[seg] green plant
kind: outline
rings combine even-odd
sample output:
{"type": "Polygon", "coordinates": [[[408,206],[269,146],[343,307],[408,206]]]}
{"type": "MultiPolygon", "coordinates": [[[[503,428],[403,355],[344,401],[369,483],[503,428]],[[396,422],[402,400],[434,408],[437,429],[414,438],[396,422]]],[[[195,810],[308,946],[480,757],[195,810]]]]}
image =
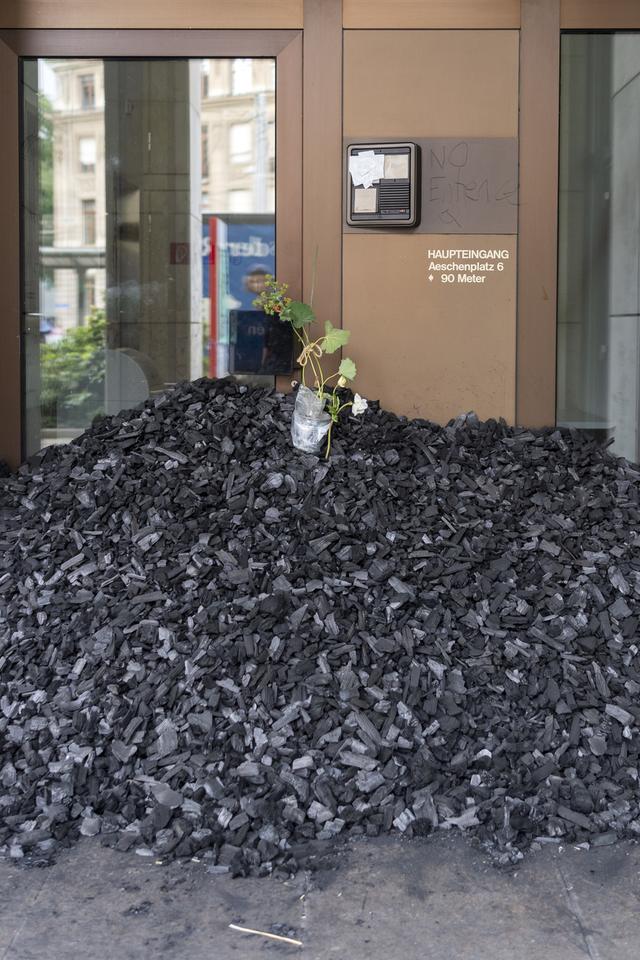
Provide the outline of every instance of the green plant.
{"type": "Polygon", "coordinates": [[[80,427],[88,425],[94,417],[104,411],[105,354],[105,333],[106,321],[104,311],[93,309],[83,326],[71,329],[58,343],[42,344],[40,352],[42,426],[46,428],[62,425],[80,427]]]}
{"type": "Polygon", "coordinates": [[[277,315],[284,322],[289,323],[302,348],[297,360],[301,368],[302,384],[307,386],[306,379],[307,367],[311,370],[314,389],[318,397],[325,401],[325,408],[332,419],[327,436],[326,458],[330,455],[332,429],[342,411],[351,407],[354,414],[364,413],[368,403],[356,393],[353,400],[343,401],[337,391],[356,378],[356,366],[353,360],[347,357],[342,358],[335,372],[326,375],[322,363],[324,356],[334,354],[349,342],[350,331],[335,327],[327,320],[324,325],[324,334],[312,340],[308,329],[316,319],[311,304],[294,300],[287,295],[288,284],[279,282],[270,274],[265,279],[265,290],[252,302],[270,316],[277,315]]]}

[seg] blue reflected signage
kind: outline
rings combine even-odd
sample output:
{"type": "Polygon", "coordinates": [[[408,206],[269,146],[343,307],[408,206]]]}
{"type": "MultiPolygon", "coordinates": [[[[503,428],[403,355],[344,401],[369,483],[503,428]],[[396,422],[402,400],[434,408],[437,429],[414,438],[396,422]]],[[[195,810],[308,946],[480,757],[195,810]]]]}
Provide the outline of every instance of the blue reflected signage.
{"type": "Polygon", "coordinates": [[[290,331],[276,318],[269,318],[253,307],[253,300],[263,290],[266,276],[275,274],[275,225],[273,216],[252,216],[204,214],[203,219],[203,296],[209,303],[210,326],[206,365],[210,376],[224,376],[229,373],[272,374],[290,372],[292,349],[290,331]]]}

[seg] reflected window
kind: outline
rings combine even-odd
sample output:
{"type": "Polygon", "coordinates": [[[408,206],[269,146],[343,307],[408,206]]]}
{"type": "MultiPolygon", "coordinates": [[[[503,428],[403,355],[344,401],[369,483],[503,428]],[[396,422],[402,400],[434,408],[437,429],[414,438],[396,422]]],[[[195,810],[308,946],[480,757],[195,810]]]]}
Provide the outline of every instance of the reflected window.
{"type": "Polygon", "coordinates": [[[275,273],[275,72],[273,59],[28,59],[22,59],[23,169],[22,212],[23,251],[22,332],[25,363],[25,451],[27,455],[48,444],[68,441],[88,427],[95,416],[128,409],[180,380],[234,375],[250,381],[273,383],[273,375],[290,370],[291,354],[254,308],[253,301],[266,273],[275,273]]]}
{"type": "Polygon", "coordinates": [[[561,50],[561,74],[559,216],[557,423],[591,431],[604,439],[613,438],[613,451],[634,461],[640,460],[640,110],[640,34],[603,34],[563,34],[561,50]]]}
{"type": "Polygon", "coordinates": [[[92,310],[97,306],[96,301],[96,279],[94,273],[87,273],[85,281],[84,297],[87,310],[92,310]]]}
{"type": "Polygon", "coordinates": [[[201,95],[204,100],[210,95],[210,64],[208,60],[204,60],[201,65],[201,95]]]}
{"type": "Polygon", "coordinates": [[[209,162],[210,156],[210,149],[209,128],[206,124],[202,126],[201,135],[201,171],[203,179],[208,179],[210,174],[210,166],[209,162]]]}
{"type": "Polygon", "coordinates": [[[80,172],[85,173],[92,173],[95,171],[96,157],[96,140],[92,137],[81,137],[79,141],[79,150],[80,172]]]}
{"type": "Polygon", "coordinates": [[[84,199],[81,201],[82,207],[82,239],[83,245],[92,246],[96,244],[96,204],[95,199],[84,199]]]}
{"type": "Polygon", "coordinates": [[[83,110],[90,110],[94,109],[96,105],[95,86],[95,78],[93,74],[84,74],[79,77],[81,108],[83,110]]]}
{"type": "Polygon", "coordinates": [[[253,61],[250,59],[236,59],[232,61],[231,84],[231,91],[232,95],[241,95],[250,93],[252,89],[253,71],[253,61]]]}
{"type": "Polygon", "coordinates": [[[229,200],[229,209],[231,213],[245,213],[249,212],[251,205],[251,193],[247,190],[237,189],[230,191],[229,200]]]}
{"type": "Polygon", "coordinates": [[[235,124],[230,127],[230,140],[229,149],[231,162],[235,164],[247,164],[251,162],[252,152],[252,129],[250,124],[246,123],[235,124]]]}

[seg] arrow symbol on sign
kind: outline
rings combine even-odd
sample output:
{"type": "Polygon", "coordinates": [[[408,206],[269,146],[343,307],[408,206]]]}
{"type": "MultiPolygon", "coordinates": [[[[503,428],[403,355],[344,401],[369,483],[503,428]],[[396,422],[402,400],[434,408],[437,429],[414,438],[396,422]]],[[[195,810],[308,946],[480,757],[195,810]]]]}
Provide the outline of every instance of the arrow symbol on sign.
{"type": "Polygon", "coordinates": [[[433,275],[429,275],[429,278],[428,278],[431,283],[433,280],[433,275]]]}

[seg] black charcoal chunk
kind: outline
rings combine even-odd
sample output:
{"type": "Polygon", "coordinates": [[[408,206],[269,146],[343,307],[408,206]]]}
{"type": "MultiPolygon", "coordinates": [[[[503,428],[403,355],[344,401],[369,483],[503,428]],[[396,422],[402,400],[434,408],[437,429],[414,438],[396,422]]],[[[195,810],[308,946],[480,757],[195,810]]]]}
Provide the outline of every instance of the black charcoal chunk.
{"type": "Polygon", "coordinates": [[[356,776],[355,781],[359,789],[366,794],[371,793],[385,783],[385,778],[380,772],[368,772],[361,769],[356,776]]]}
{"type": "Polygon", "coordinates": [[[607,747],[607,742],[606,737],[595,735],[589,738],[589,746],[592,753],[597,757],[602,756],[606,753],[607,747]]]}
{"type": "Polygon", "coordinates": [[[173,809],[181,805],[183,801],[183,797],[181,793],[170,788],[168,784],[163,783],[153,784],[151,788],[153,794],[156,800],[160,805],[173,809]]]}
{"type": "Polygon", "coordinates": [[[252,779],[261,778],[261,768],[259,764],[251,761],[246,761],[237,766],[237,773],[242,778],[252,779]]]}
{"type": "Polygon", "coordinates": [[[587,830],[591,830],[591,824],[589,819],[583,814],[578,811],[573,810],[563,806],[559,805],[557,810],[558,816],[587,830]]]}
{"type": "Polygon", "coordinates": [[[633,723],[635,717],[631,713],[615,704],[607,704],[604,711],[623,725],[627,725],[633,723]]]}
{"type": "Polygon", "coordinates": [[[98,817],[87,817],[82,820],[80,827],[80,831],[81,835],[90,837],[95,836],[100,832],[101,826],[101,819],[98,817]]]}

